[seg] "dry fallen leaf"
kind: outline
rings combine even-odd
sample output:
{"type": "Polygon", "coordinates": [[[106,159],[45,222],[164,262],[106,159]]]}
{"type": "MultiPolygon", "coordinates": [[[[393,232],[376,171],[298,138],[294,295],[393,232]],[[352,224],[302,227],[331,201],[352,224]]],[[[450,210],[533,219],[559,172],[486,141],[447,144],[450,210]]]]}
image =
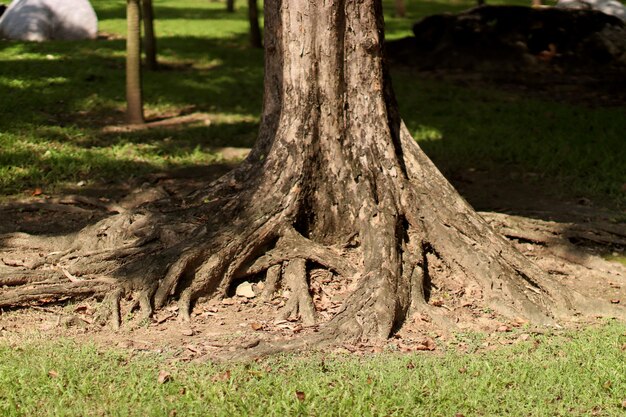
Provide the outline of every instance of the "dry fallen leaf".
{"type": "Polygon", "coordinates": [[[158,375],[158,376],[157,380],[159,384],[163,384],[168,382],[171,381],[171,375],[169,372],[162,370],[161,370],[158,375]]]}
{"type": "Polygon", "coordinates": [[[430,338],[427,338],[419,344],[415,346],[415,350],[420,351],[433,351],[436,349],[436,345],[434,341],[430,338]]]}
{"type": "Polygon", "coordinates": [[[295,393],[298,400],[301,402],[305,401],[305,393],[301,391],[296,391],[296,393],[295,393]]]}
{"type": "Polygon", "coordinates": [[[512,320],[511,325],[515,327],[520,327],[529,323],[529,321],[525,319],[519,317],[512,320]]]}
{"type": "Polygon", "coordinates": [[[231,377],[231,371],[229,370],[226,371],[215,375],[211,380],[214,382],[222,381],[226,381],[230,379],[231,377]]]}
{"type": "Polygon", "coordinates": [[[548,62],[552,60],[557,54],[557,51],[556,46],[554,43],[550,43],[547,50],[541,51],[538,55],[537,53],[537,58],[541,60],[541,61],[548,62]]]}
{"type": "Polygon", "coordinates": [[[256,331],[261,330],[263,327],[263,325],[259,323],[255,322],[254,322],[252,323],[251,324],[251,328],[256,331]]]}
{"type": "Polygon", "coordinates": [[[50,370],[48,373],[48,375],[52,378],[57,378],[59,376],[58,372],[54,370],[50,370]]]}
{"type": "Polygon", "coordinates": [[[32,196],[38,196],[42,194],[43,194],[43,190],[41,188],[37,187],[32,193],[32,196]]]}
{"type": "Polygon", "coordinates": [[[612,299],[609,301],[613,304],[619,304],[620,302],[620,300],[618,299],[612,299]]]}

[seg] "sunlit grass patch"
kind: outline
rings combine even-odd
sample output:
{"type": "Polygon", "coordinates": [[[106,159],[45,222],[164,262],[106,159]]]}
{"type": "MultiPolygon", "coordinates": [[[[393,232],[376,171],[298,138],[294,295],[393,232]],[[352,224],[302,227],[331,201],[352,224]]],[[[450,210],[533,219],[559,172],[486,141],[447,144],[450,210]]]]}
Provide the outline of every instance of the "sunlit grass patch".
{"type": "MultiPolygon", "coordinates": [[[[459,334],[458,338],[440,346],[437,354],[399,354],[390,349],[385,353],[361,357],[337,354],[312,354],[280,356],[250,363],[192,363],[176,361],[176,349],[143,352],[114,350],[64,341],[48,341],[35,336],[18,344],[0,340],[0,415],[67,416],[106,415],[149,416],[178,415],[230,416],[235,415],[266,416],[306,415],[327,416],[448,416],[452,415],[525,416],[581,416],[592,415],[619,416],[626,412],[623,403],[626,398],[626,326],[611,321],[604,325],[583,330],[529,335],[510,346],[485,345],[484,338],[476,338],[471,334],[459,334]],[[477,342],[478,350],[471,354],[458,352],[457,345],[477,342]],[[170,374],[168,382],[158,383],[159,371],[170,374]]],[[[508,336],[513,339],[523,334],[524,329],[508,336]]]]}

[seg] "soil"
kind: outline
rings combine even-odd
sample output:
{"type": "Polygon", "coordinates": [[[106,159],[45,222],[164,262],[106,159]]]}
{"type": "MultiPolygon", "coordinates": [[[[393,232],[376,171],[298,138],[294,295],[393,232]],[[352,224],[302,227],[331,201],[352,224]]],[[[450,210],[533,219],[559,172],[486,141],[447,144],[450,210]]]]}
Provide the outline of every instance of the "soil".
{"type": "MultiPolygon", "coordinates": [[[[193,310],[191,323],[183,324],[177,318],[177,306],[173,304],[159,310],[149,322],[133,316],[131,303],[127,300],[121,308],[125,316],[121,329],[114,331],[96,320],[100,300],[87,299],[71,304],[42,304],[26,308],[0,311],[0,338],[15,344],[23,340],[69,338],[81,342],[93,342],[103,347],[164,352],[174,359],[184,361],[228,358],[234,353],[268,340],[283,340],[318,331],[316,326],[305,326],[296,318],[276,319],[278,310],[287,302],[280,294],[267,302],[261,299],[263,282],[252,282],[253,297],[234,295],[219,302],[198,301],[193,310]]],[[[569,287],[594,297],[626,305],[626,267],[616,262],[607,262],[601,256],[614,253],[624,254],[626,246],[626,224],[616,224],[616,219],[623,218],[623,212],[598,205],[590,200],[555,195],[549,184],[542,184],[528,178],[470,170],[452,175],[451,179],[464,197],[505,233],[518,249],[544,269],[559,277],[569,287]],[[611,232],[607,241],[580,238],[586,230],[601,230],[603,226],[611,232]],[[537,237],[534,241],[517,235],[511,230],[512,219],[521,221],[521,232],[537,237]],[[552,241],[543,240],[535,228],[548,227],[552,241]],[[501,225],[499,216],[506,216],[506,227],[501,225]],[[556,230],[560,230],[560,236],[551,235],[556,230]]],[[[0,234],[20,231],[38,235],[59,235],[77,230],[109,215],[117,205],[129,208],[157,204],[162,211],[183,200],[185,196],[231,169],[234,165],[226,163],[166,172],[141,178],[132,183],[66,190],[58,195],[41,195],[10,199],[0,205],[0,234]]],[[[390,350],[403,352],[420,351],[441,351],[445,346],[467,351],[468,345],[456,342],[451,332],[444,331],[425,314],[419,314],[403,326],[400,332],[388,341],[364,344],[333,346],[332,351],[362,354],[390,350]]],[[[471,306],[464,308],[446,306],[446,294],[433,294],[434,304],[449,311],[450,317],[470,315],[472,328],[455,328],[453,323],[451,330],[484,332],[487,336],[480,349],[489,349],[527,339],[529,334],[546,330],[530,326],[523,320],[505,320],[489,310],[472,310],[471,306]]],[[[323,315],[331,315],[351,289],[349,283],[330,282],[327,276],[313,274],[312,289],[317,311],[323,315]]],[[[20,265],[19,253],[4,256],[0,268],[20,265]]],[[[570,326],[588,325],[589,321],[574,317],[570,326]]]]}

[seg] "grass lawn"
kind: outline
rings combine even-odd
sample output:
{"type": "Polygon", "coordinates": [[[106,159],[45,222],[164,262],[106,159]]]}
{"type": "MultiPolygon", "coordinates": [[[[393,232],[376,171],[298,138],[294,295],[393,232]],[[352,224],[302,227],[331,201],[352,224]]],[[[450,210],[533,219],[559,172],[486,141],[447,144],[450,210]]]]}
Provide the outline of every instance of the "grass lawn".
{"type": "Polygon", "coordinates": [[[626,411],[626,326],[610,323],[599,327],[576,332],[561,332],[549,335],[524,335],[523,330],[508,336],[509,341],[524,336],[527,340],[493,350],[482,349],[483,340],[477,335],[459,335],[444,354],[402,354],[390,352],[367,356],[310,354],[302,356],[283,356],[246,364],[183,363],[171,360],[171,352],[101,350],[93,346],[76,344],[69,341],[20,343],[17,347],[0,338],[0,415],[8,416],[304,416],[623,416],[626,411]],[[169,382],[159,383],[158,376],[161,371],[169,373],[169,382]],[[460,353],[455,347],[464,343],[472,353],[460,353]]]}
{"type": "MultiPolygon", "coordinates": [[[[19,345],[0,329],[0,416],[236,416],[240,415],[281,416],[303,415],[328,416],[618,416],[626,414],[626,326],[610,322],[592,329],[523,337],[521,341],[492,350],[484,345],[483,335],[457,334],[457,341],[435,353],[406,355],[391,351],[371,356],[315,355],[277,357],[251,364],[184,363],[175,361],[173,352],[111,350],[65,341],[20,340],[19,345]],[[171,374],[171,381],[161,384],[156,380],[160,370],[171,374]],[[469,353],[459,353],[458,344],[466,345],[469,353]]],[[[161,71],[144,73],[146,112],[151,119],[195,112],[208,113],[211,122],[170,129],[124,132],[102,129],[123,122],[125,0],[93,0],[103,32],[110,34],[106,41],[27,43],[0,41],[0,196],[28,194],[37,186],[51,193],[82,180],[88,184],[117,182],[164,169],[213,163],[220,159],[217,147],[250,147],[254,143],[262,103],[263,52],[248,48],[246,14],[242,0],[236,14],[225,13],[223,2],[204,0],[154,0],[161,71]]],[[[392,74],[402,114],[411,132],[432,159],[446,170],[482,169],[500,172],[509,168],[531,173],[578,194],[626,204],[625,108],[593,108],[529,99],[510,92],[466,87],[420,78],[408,69],[395,69],[392,74]]],[[[458,11],[475,4],[466,0],[408,1],[408,18],[391,17],[392,0],[386,0],[388,39],[409,35],[411,22],[423,15],[444,11],[458,11]]],[[[523,335],[523,329],[507,336],[511,341],[523,335]]]]}
{"type": "MultiPolygon", "coordinates": [[[[250,147],[254,142],[262,103],[263,52],[247,47],[246,10],[241,6],[234,15],[225,13],[223,3],[203,0],[155,0],[160,60],[166,65],[163,71],[146,73],[144,79],[147,116],[152,119],[191,112],[210,113],[211,124],[189,125],[182,129],[113,133],[102,130],[104,126],[122,122],[124,105],[124,64],[125,2],[120,0],[94,0],[102,31],[114,35],[107,40],[80,42],[23,43],[0,41],[0,145],[0,195],[15,194],[39,187],[50,193],[69,183],[118,181],[172,167],[212,163],[220,157],[214,149],[223,146],[250,147]]],[[[626,148],[623,144],[623,133],[626,129],[624,108],[592,108],[533,100],[502,91],[455,86],[444,82],[421,79],[410,70],[398,69],[392,72],[403,118],[430,157],[445,170],[476,169],[516,170],[533,174],[581,196],[598,197],[620,203],[626,202],[623,185],[626,181],[626,148]]],[[[408,16],[403,19],[392,17],[392,1],[385,1],[389,39],[409,35],[411,23],[421,16],[440,11],[457,11],[472,5],[471,1],[439,1],[408,1],[408,16]]]]}

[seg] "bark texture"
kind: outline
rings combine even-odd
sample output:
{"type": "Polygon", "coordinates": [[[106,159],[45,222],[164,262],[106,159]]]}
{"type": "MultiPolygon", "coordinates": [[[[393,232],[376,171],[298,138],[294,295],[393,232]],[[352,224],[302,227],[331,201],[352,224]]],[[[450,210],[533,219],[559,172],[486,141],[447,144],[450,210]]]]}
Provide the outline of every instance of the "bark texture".
{"type": "MultiPolygon", "coordinates": [[[[56,264],[77,290],[106,293],[113,327],[119,326],[119,297],[132,292],[146,316],[172,299],[179,299],[179,315],[188,320],[193,301],[201,297],[225,297],[243,280],[266,280],[263,299],[270,300],[277,289],[288,290],[291,300],[283,307],[282,317],[298,317],[307,325],[320,324],[319,332],[302,343],[388,338],[414,313],[424,314],[444,326],[454,325],[455,310],[489,307],[502,316],[527,319],[539,324],[550,324],[583,308],[578,296],[556,283],[493,230],[455,191],[417,145],[400,118],[383,57],[383,14],[380,0],[311,2],[307,0],[266,0],[266,46],[264,110],[257,143],[247,159],[239,167],[195,195],[177,212],[168,214],[128,210],[85,229],[66,240],[41,241],[41,246],[57,248],[30,268],[35,271],[45,265],[56,264]],[[322,270],[336,281],[350,282],[352,291],[336,314],[323,324],[311,298],[312,270],[322,270]],[[101,279],[88,289],[74,280],[101,279]],[[119,285],[112,285],[101,277],[115,276],[119,285]]],[[[32,274],[49,298],[53,279],[32,274]]],[[[24,235],[5,237],[5,244],[18,244],[24,235]]],[[[17,300],[21,293],[16,289],[10,300],[17,300]]],[[[0,297],[0,306],[9,304],[0,297]]]]}
{"type": "Polygon", "coordinates": [[[141,67],[141,29],[140,25],[141,19],[141,14],[139,0],[127,0],[127,28],[126,51],[126,87],[127,109],[127,122],[130,124],[139,124],[144,122],[142,94],[141,67]]]}

